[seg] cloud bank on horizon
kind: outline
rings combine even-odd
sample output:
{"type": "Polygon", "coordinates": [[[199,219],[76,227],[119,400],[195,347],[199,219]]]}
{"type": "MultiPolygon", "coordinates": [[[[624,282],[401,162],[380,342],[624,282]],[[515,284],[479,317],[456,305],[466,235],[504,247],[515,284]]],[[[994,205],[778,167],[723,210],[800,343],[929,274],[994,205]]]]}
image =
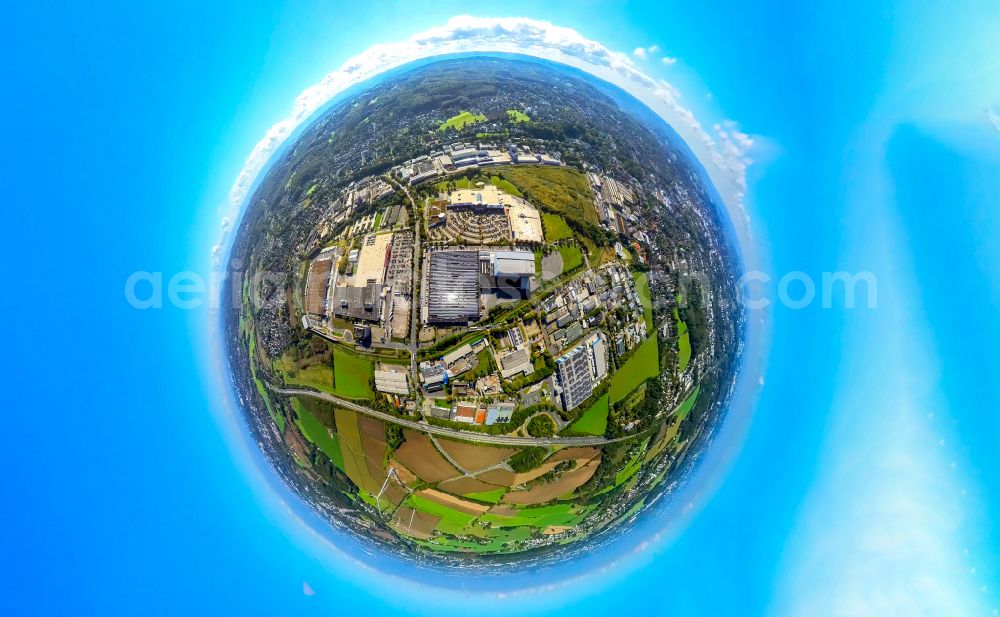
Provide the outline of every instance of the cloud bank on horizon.
{"type": "MultiPolygon", "coordinates": [[[[274,154],[302,123],[341,92],[381,73],[417,60],[448,54],[471,52],[508,52],[540,57],[580,69],[620,87],[639,99],[668,122],[698,157],[732,214],[738,213],[743,220],[734,220],[741,242],[750,242],[749,220],[743,203],[746,192],[746,170],[751,161],[747,155],[754,141],[732,120],[719,121],[707,129],[682,102],[679,90],[665,80],[652,77],[641,70],[627,53],[614,51],[572,29],[528,18],[488,18],[460,16],[451,19],[444,25],[421,32],[406,40],[376,45],[350,59],[297,97],[291,114],[273,125],[253,148],[229,193],[228,209],[222,220],[222,238],[212,249],[213,263],[218,267],[229,231],[256,180],[274,154]]],[[[659,51],[659,47],[655,45],[632,52],[638,57],[659,51]]]]}

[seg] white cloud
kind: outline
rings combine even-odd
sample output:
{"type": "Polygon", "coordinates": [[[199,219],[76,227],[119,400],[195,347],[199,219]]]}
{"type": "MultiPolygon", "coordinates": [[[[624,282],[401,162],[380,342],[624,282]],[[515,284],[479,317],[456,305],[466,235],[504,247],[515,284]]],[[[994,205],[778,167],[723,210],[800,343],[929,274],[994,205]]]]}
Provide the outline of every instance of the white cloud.
{"type": "Polygon", "coordinates": [[[993,110],[987,107],[988,108],[983,109],[988,120],[996,131],[1000,132],[1000,116],[993,110]]]}
{"type": "Polygon", "coordinates": [[[665,56],[661,58],[661,62],[666,65],[670,66],[676,64],[677,60],[677,58],[669,56],[665,56]]]}
{"type": "Polygon", "coordinates": [[[649,56],[654,55],[660,51],[660,47],[655,44],[648,47],[638,47],[634,49],[633,54],[637,57],[641,59],[645,59],[649,56]]]}
{"type": "MultiPolygon", "coordinates": [[[[256,179],[283,142],[315,112],[339,93],[380,73],[416,60],[447,54],[470,52],[506,52],[526,54],[573,66],[621,87],[643,101],[668,122],[689,145],[703,164],[729,208],[741,212],[744,218],[740,236],[749,241],[749,224],[742,203],[745,192],[746,149],[752,141],[734,128],[727,130],[732,144],[724,140],[719,145],[696,118],[694,113],[680,103],[681,93],[671,84],[643,73],[626,53],[616,52],[574,30],[549,23],[525,18],[485,18],[459,16],[451,19],[444,25],[427,30],[402,41],[376,45],[349,59],[315,85],[305,90],[296,98],[290,115],[272,126],[252,150],[230,192],[228,210],[224,215],[234,222],[256,179]]],[[[643,49],[642,54],[658,51],[659,47],[655,45],[643,49]]],[[[216,247],[212,252],[216,262],[222,256],[216,247]]]]}

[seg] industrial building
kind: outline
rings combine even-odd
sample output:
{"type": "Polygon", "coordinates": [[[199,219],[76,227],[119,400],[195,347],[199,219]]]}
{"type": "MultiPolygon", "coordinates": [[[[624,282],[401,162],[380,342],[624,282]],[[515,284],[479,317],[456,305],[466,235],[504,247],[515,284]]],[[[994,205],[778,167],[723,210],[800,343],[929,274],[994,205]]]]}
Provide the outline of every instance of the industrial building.
{"type": "Polygon", "coordinates": [[[422,362],[419,367],[421,380],[425,391],[429,393],[435,392],[439,392],[443,390],[447,379],[446,371],[444,365],[434,362],[422,362]]]}
{"type": "Polygon", "coordinates": [[[327,294],[332,271],[335,264],[334,258],[337,254],[331,250],[323,253],[311,262],[307,278],[306,293],[306,313],[321,317],[326,317],[327,294]]]}
{"type": "Polygon", "coordinates": [[[564,409],[568,411],[578,406],[592,394],[595,383],[592,371],[591,347],[585,344],[581,344],[563,356],[556,360],[558,378],[561,391],[561,396],[564,409]]]}
{"type": "Polygon", "coordinates": [[[427,281],[427,322],[434,324],[461,324],[479,320],[480,313],[479,251],[459,250],[457,251],[435,251],[430,254],[427,281]]]}
{"type": "Polygon", "coordinates": [[[509,197],[492,184],[487,184],[474,189],[459,189],[452,192],[449,198],[449,209],[460,210],[466,209],[478,213],[498,213],[503,214],[505,203],[509,197]]]}
{"type": "Polygon", "coordinates": [[[487,407],[485,421],[485,425],[491,425],[499,423],[504,423],[508,422],[513,414],[515,407],[515,403],[511,402],[501,402],[491,404],[487,407]]]}
{"type": "Polygon", "coordinates": [[[521,347],[505,354],[498,359],[501,377],[505,379],[509,379],[517,374],[529,375],[534,372],[534,368],[532,364],[529,350],[525,348],[521,347]]]}
{"type": "Polygon", "coordinates": [[[588,338],[586,342],[591,349],[595,382],[599,382],[607,375],[608,369],[607,346],[603,336],[599,333],[595,333],[588,338]]]}
{"type": "Polygon", "coordinates": [[[374,374],[376,390],[380,392],[402,395],[409,395],[409,388],[406,373],[394,370],[388,371],[375,370],[374,374]]]}
{"type": "Polygon", "coordinates": [[[535,272],[535,265],[534,254],[530,251],[506,251],[484,251],[480,252],[481,270],[484,277],[483,281],[484,291],[497,293],[510,297],[526,298],[530,292],[530,281],[535,272]]]}
{"type": "Polygon", "coordinates": [[[381,313],[381,295],[382,287],[374,282],[370,282],[362,287],[338,287],[334,289],[332,311],[337,317],[368,321],[379,321],[381,313]]]}

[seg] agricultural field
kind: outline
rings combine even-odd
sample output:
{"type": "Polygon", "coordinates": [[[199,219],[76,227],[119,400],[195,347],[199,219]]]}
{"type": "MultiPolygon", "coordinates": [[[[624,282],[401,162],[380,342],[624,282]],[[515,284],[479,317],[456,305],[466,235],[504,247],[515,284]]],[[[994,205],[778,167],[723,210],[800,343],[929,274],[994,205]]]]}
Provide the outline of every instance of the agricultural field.
{"type": "Polygon", "coordinates": [[[556,242],[560,240],[568,239],[573,237],[572,231],[562,217],[558,215],[549,213],[542,213],[543,223],[545,231],[546,242],[556,242]]]}
{"type": "Polygon", "coordinates": [[[612,404],[622,399],[638,387],[648,378],[657,376],[659,372],[659,353],[656,333],[654,333],[639,346],[628,360],[612,377],[610,389],[610,400],[612,404]]]}
{"type": "Polygon", "coordinates": [[[449,129],[453,129],[457,131],[462,130],[465,126],[485,121],[486,117],[482,114],[474,114],[468,111],[463,111],[458,114],[448,119],[439,126],[438,131],[443,132],[449,129]]]}

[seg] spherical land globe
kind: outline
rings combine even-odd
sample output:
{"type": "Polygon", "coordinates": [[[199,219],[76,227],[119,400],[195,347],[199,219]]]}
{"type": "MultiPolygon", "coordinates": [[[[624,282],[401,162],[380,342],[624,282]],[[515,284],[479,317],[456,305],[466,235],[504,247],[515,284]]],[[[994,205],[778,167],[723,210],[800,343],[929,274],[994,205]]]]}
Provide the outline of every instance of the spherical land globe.
{"type": "Polygon", "coordinates": [[[744,319],[736,291],[741,265],[728,222],[706,174],[674,131],[639,101],[607,83],[560,65],[505,55],[439,59],[394,72],[348,92],[317,113],[273,159],[245,206],[229,256],[229,306],[223,317],[229,364],[242,412],[263,453],[284,482],[334,528],[405,559],[446,568],[563,560],[612,538],[660,502],[726,412],[741,361],[744,319]]]}

